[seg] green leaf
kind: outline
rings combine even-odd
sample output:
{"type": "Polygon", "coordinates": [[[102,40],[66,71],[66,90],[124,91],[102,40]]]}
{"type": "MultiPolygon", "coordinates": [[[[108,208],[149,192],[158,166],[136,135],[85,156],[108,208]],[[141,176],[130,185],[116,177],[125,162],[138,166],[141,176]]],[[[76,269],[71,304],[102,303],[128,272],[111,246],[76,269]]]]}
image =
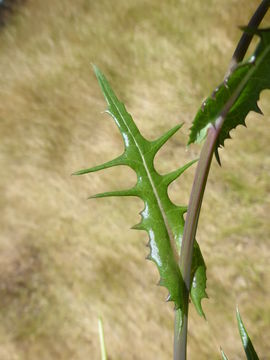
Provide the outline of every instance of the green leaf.
{"type": "Polygon", "coordinates": [[[206,266],[198,244],[195,240],[193,254],[191,273],[192,277],[192,281],[191,290],[190,292],[192,301],[196,308],[198,313],[202,316],[205,317],[205,315],[202,308],[201,301],[203,298],[207,298],[208,297],[206,291],[205,292],[206,286],[206,266]]]}
{"type": "Polygon", "coordinates": [[[246,355],[247,360],[259,360],[259,358],[254,348],[247,332],[242,321],[238,308],[237,309],[236,313],[237,317],[238,327],[240,335],[242,342],[246,355]]]}
{"type": "Polygon", "coordinates": [[[230,131],[239,125],[245,125],[245,119],[250,111],[261,112],[257,104],[261,91],[270,88],[270,73],[269,69],[270,59],[270,29],[260,30],[254,30],[245,28],[244,31],[254,34],[260,37],[260,41],[254,53],[247,62],[241,62],[230,75],[213,93],[203,104],[199,110],[193,122],[190,133],[189,143],[200,142],[206,137],[207,131],[210,126],[214,125],[218,117],[223,113],[224,109],[230,109],[223,124],[216,147],[224,146],[224,141],[230,137],[230,131]]]}
{"type": "MultiPolygon", "coordinates": [[[[94,67],[97,78],[108,105],[107,113],[111,115],[119,129],[123,138],[125,149],[123,154],[115,159],[99,166],[79,171],[75,174],[80,175],[119,165],[126,165],[132,168],[137,174],[137,184],[131,189],[123,190],[98,194],[93,197],[120,196],[138,196],[144,201],[144,209],[141,213],[141,222],[132,228],[139,230],[144,230],[148,231],[150,253],[148,258],[154,262],[159,270],[160,278],[159,285],[166,287],[169,291],[168,301],[174,301],[176,309],[182,309],[184,284],[178,264],[184,225],[184,214],[187,210],[186,206],[177,206],[170,201],[167,191],[169,184],[175,180],[188,168],[195,162],[193,161],[178,169],[166,175],[161,175],[154,169],[154,158],[159,149],[180,129],[181,125],[176,126],[158,139],[154,141],[148,141],[142,136],[132,118],[121,102],[117,98],[106,79],[99,69],[94,67]]],[[[206,278],[206,268],[197,242],[194,249],[191,297],[198,311],[202,316],[201,301],[205,296],[206,278]]]]}

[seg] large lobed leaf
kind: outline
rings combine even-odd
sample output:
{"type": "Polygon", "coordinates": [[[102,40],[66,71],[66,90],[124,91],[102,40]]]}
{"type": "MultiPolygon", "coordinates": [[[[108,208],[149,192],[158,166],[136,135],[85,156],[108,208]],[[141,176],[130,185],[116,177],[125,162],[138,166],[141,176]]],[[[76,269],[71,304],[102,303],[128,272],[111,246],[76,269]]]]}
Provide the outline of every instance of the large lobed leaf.
{"type": "MultiPolygon", "coordinates": [[[[177,206],[170,201],[167,191],[169,184],[179,177],[184,171],[194,163],[193,161],[178,169],[166,175],[160,175],[154,168],[154,157],[158,151],[165,143],[172,136],[180,129],[181,125],[176,126],[158,139],[154,141],[148,141],[141,135],[131,116],[116,96],[105,77],[98,68],[94,67],[97,78],[108,105],[107,113],[111,115],[119,129],[123,138],[125,149],[123,154],[115,159],[99,166],[76,172],[76,175],[84,174],[119,165],[126,165],[132,168],[137,174],[137,183],[132,189],[102,193],[91,197],[98,198],[112,196],[138,196],[144,201],[145,207],[141,213],[141,222],[133,227],[135,229],[148,231],[150,252],[148,259],[154,261],[159,271],[160,277],[159,284],[166,287],[169,291],[168,301],[174,301],[176,309],[182,309],[184,283],[181,274],[178,263],[184,224],[184,214],[187,210],[186,206],[177,206]]],[[[207,296],[205,292],[206,284],[206,267],[198,245],[195,243],[192,267],[192,278],[191,297],[199,314],[204,316],[201,306],[201,299],[207,296]]]]}
{"type": "Polygon", "coordinates": [[[260,37],[259,43],[254,53],[247,62],[241,62],[225,81],[213,93],[203,104],[199,110],[193,122],[190,133],[189,143],[200,142],[205,138],[209,126],[214,125],[216,120],[222,113],[226,106],[229,106],[230,110],[226,117],[225,121],[222,127],[216,147],[224,146],[224,141],[230,137],[230,131],[239,125],[245,125],[245,119],[250,111],[261,112],[257,104],[261,91],[270,88],[270,29],[256,30],[245,28],[244,31],[254,34],[260,37]]]}

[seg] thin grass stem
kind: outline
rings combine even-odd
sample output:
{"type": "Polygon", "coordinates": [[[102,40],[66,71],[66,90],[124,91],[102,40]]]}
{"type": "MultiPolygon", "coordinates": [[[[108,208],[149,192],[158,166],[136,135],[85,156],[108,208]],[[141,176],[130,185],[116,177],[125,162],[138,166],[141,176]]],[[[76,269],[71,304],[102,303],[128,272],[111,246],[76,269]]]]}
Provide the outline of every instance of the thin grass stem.
{"type": "Polygon", "coordinates": [[[105,344],[104,336],[103,323],[101,318],[99,318],[98,321],[99,336],[101,352],[101,360],[107,360],[107,354],[105,344]]]}

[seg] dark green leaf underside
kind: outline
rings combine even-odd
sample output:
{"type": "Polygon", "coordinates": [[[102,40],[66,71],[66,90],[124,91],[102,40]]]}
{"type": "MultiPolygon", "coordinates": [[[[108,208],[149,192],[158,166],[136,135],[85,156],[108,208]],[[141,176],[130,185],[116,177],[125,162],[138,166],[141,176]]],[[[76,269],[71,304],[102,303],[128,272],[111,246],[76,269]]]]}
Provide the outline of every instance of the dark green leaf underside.
{"type": "MultiPolygon", "coordinates": [[[[108,105],[107,112],[111,115],[119,129],[123,138],[125,147],[124,153],[115,159],[99,166],[79,171],[75,174],[80,175],[119,165],[126,165],[132,168],[137,174],[137,183],[132,189],[116,191],[99,194],[92,197],[123,196],[138,196],[144,201],[145,207],[141,213],[141,222],[133,227],[135,229],[148,231],[150,253],[148,258],[155,262],[160,274],[160,285],[165,286],[169,291],[168,301],[174,301],[176,309],[182,309],[183,293],[183,282],[178,263],[184,224],[184,215],[187,206],[177,206],[170,201],[167,191],[169,184],[178,178],[194,161],[166,175],[160,175],[154,168],[154,158],[159,149],[180,129],[181,125],[176,126],[158,139],[154,141],[148,141],[142,136],[132,118],[121,102],[117,98],[103,74],[95,66],[94,70],[108,105]]],[[[199,314],[203,315],[201,304],[202,298],[206,297],[206,268],[197,242],[194,249],[192,269],[193,278],[191,292],[191,297],[199,314]]]]}
{"type": "Polygon", "coordinates": [[[230,137],[230,131],[239,125],[245,125],[245,121],[246,117],[250,111],[261,112],[257,104],[262,90],[270,88],[270,29],[258,30],[245,29],[245,31],[255,33],[260,37],[260,41],[254,53],[247,62],[240,63],[228,78],[213,93],[203,104],[199,110],[193,122],[190,133],[189,143],[200,142],[206,137],[208,127],[213,125],[231,99],[237,95],[235,100],[232,105],[221,130],[216,147],[224,146],[224,141],[230,137]]]}

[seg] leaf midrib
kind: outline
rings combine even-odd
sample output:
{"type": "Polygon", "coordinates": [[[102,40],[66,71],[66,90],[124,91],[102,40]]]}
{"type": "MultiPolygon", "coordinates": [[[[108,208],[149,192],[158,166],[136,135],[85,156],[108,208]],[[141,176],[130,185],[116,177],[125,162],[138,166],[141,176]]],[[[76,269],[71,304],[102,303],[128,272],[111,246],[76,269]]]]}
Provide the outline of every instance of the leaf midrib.
{"type": "Polygon", "coordinates": [[[107,93],[109,98],[115,107],[117,111],[128,130],[128,131],[132,138],[139,152],[151,186],[153,190],[154,195],[158,204],[159,209],[163,219],[167,233],[169,238],[173,253],[176,264],[178,264],[179,258],[179,256],[176,249],[176,246],[172,232],[168,223],[167,217],[158,194],[156,187],[148,167],[142,151],[137,141],[125,120],[125,118],[122,114],[121,111],[114,100],[110,95],[108,91],[107,93]]]}

